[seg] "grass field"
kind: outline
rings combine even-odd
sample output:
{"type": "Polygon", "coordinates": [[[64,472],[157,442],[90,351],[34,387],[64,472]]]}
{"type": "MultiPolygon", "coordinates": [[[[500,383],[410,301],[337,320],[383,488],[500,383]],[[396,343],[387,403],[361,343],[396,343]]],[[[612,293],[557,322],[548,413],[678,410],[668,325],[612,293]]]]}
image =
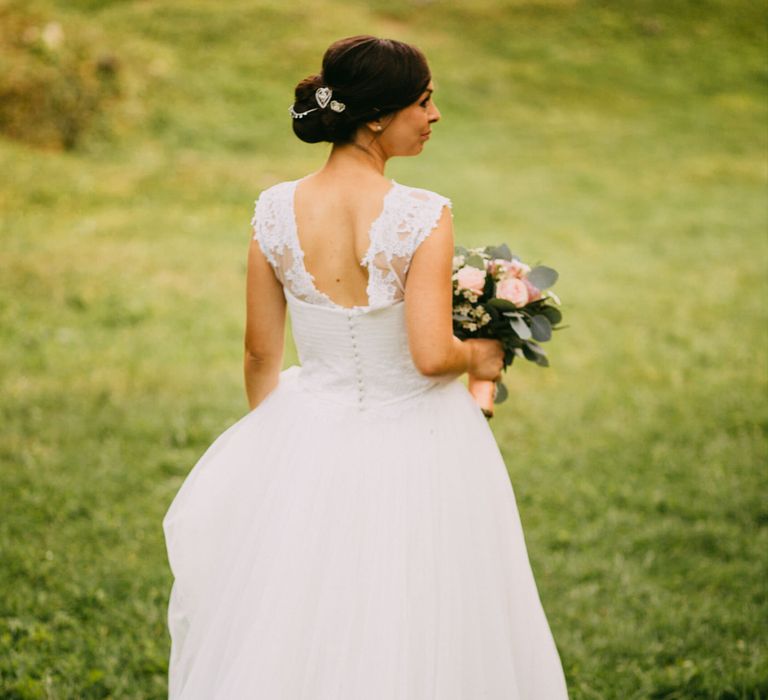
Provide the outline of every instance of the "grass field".
{"type": "Polygon", "coordinates": [[[552,368],[515,364],[507,380],[512,395],[491,424],[509,467],[541,596],[562,656],[573,700],[663,698],[768,699],[768,488],[766,430],[768,423],[768,127],[766,7],[744,0],[613,3],[573,0],[311,2],[168,0],[53,0],[32,4],[68,32],[85,31],[117,55],[125,78],[124,98],[75,151],[59,152],[0,138],[0,382],[0,698],[163,698],[168,650],[164,613],[170,584],[160,519],[187,472],[215,436],[247,411],[241,373],[245,257],[253,199],[268,184],[300,176],[322,165],[328,148],[301,144],[291,133],[287,109],[295,82],[318,69],[322,50],[339,36],[369,32],[415,42],[429,56],[443,117],[421,158],[392,161],[388,176],[452,197],[458,241],[467,245],[506,241],[522,258],[555,266],[567,325],[549,348],[552,368]]]}

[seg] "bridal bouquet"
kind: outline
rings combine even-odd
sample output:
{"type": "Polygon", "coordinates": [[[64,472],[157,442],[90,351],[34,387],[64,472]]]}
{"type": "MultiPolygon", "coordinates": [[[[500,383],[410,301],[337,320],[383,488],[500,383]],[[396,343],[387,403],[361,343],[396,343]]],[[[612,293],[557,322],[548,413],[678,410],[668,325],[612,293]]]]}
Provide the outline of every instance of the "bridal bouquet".
{"type": "MultiPolygon", "coordinates": [[[[541,366],[549,366],[546,354],[539,343],[549,341],[553,331],[563,327],[558,325],[562,318],[559,297],[549,289],[557,281],[558,273],[550,267],[539,265],[532,268],[513,255],[506,244],[481,248],[455,247],[453,263],[453,332],[459,339],[486,338],[501,340],[504,351],[504,369],[511,365],[515,357],[522,357],[541,366]]],[[[473,379],[470,375],[469,389],[488,419],[493,415],[493,404],[505,401],[508,393],[504,383],[473,379]]]]}

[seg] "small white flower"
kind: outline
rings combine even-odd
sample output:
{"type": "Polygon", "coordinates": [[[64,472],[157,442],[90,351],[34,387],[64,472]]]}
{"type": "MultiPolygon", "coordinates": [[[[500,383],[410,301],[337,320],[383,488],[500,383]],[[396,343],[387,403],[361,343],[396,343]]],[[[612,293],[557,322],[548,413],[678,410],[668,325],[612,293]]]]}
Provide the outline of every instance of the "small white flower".
{"type": "Polygon", "coordinates": [[[46,47],[52,50],[55,50],[59,48],[63,42],[64,38],[64,33],[60,24],[56,22],[50,22],[42,29],[41,38],[46,47]]]}

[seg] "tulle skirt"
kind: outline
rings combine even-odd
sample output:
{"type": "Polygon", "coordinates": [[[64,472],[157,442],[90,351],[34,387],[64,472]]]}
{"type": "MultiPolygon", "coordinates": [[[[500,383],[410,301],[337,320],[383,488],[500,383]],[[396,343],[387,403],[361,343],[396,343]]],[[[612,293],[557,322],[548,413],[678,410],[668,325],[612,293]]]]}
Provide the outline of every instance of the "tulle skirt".
{"type": "Polygon", "coordinates": [[[567,697],[560,661],[537,593],[509,477],[490,427],[458,378],[388,406],[362,410],[301,389],[298,366],[282,371],[279,384],[258,406],[219,436],[196,464],[174,499],[163,523],[174,582],[167,614],[172,642],[169,678],[171,699],[356,700],[558,700],[567,697]]]}

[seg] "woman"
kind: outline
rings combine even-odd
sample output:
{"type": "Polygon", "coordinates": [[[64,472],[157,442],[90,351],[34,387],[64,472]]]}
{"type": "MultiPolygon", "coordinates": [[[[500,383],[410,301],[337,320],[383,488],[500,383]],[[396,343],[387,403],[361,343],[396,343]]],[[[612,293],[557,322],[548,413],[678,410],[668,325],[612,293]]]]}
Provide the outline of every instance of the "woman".
{"type": "Polygon", "coordinates": [[[417,48],[395,41],[359,35],[333,43],[325,53],[321,71],[298,84],[290,111],[296,136],[307,142],[331,141],[329,161],[318,172],[265,189],[257,201],[248,263],[245,383],[251,411],[212,443],[182,486],[163,521],[174,580],[169,607],[171,637],[170,696],[178,699],[386,700],[556,700],[567,697],[561,666],[537,593],[506,468],[484,416],[458,377],[465,372],[480,379],[497,379],[503,366],[500,342],[489,340],[460,341],[453,336],[451,319],[453,234],[449,199],[383,177],[389,157],[420,154],[440,114],[431,96],[434,89],[426,59],[417,48]],[[286,306],[301,362],[281,372],[286,306]]]}

